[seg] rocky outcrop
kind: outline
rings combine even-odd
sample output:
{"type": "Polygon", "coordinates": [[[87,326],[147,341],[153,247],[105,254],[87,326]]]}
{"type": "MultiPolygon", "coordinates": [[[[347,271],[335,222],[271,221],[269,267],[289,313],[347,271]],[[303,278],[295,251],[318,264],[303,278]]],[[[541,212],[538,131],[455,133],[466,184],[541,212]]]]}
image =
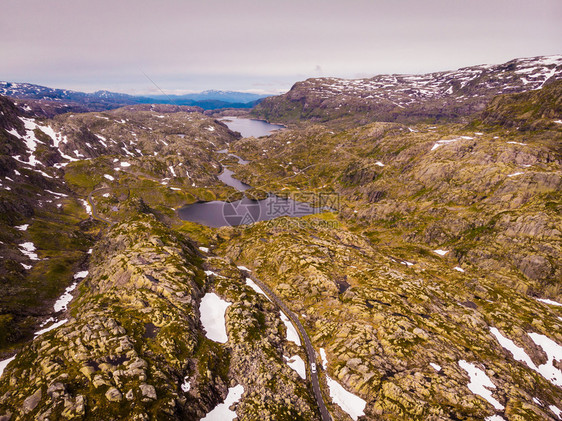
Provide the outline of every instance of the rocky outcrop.
{"type": "Polygon", "coordinates": [[[562,113],[562,81],[555,81],[545,84],[542,89],[528,92],[498,96],[491,101],[482,115],[482,122],[489,125],[499,125],[524,131],[529,130],[534,130],[547,128],[562,129],[562,123],[556,123],[556,121],[561,121],[562,113]]]}
{"type": "MultiPolygon", "coordinates": [[[[82,292],[67,323],[55,330],[41,335],[19,353],[15,361],[2,378],[0,407],[13,413],[14,420],[32,416],[37,419],[81,417],[86,414],[93,419],[122,418],[125,414],[132,419],[144,419],[149,413],[164,419],[174,419],[182,413],[204,414],[215,405],[226,380],[215,374],[193,386],[201,396],[198,400],[188,399],[180,389],[181,380],[197,365],[192,359],[200,345],[196,302],[204,286],[204,277],[196,265],[198,255],[185,241],[169,232],[150,216],[116,226],[106,239],[97,245],[90,264],[90,274],[81,287],[82,292]],[[153,337],[147,337],[145,328],[149,325],[155,326],[158,333],[153,337]]],[[[208,355],[209,360],[218,358],[208,355]]]]}
{"type": "Polygon", "coordinates": [[[287,94],[266,98],[253,109],[252,114],[271,121],[298,124],[301,120],[320,121],[348,121],[361,124],[374,121],[389,121],[406,123],[455,121],[466,122],[483,111],[488,103],[498,94],[524,92],[542,87],[547,80],[552,81],[559,79],[562,72],[562,56],[553,56],[514,60],[500,65],[485,65],[463,68],[455,71],[434,73],[422,75],[381,75],[366,79],[349,80],[334,78],[318,78],[296,83],[287,94]]]}

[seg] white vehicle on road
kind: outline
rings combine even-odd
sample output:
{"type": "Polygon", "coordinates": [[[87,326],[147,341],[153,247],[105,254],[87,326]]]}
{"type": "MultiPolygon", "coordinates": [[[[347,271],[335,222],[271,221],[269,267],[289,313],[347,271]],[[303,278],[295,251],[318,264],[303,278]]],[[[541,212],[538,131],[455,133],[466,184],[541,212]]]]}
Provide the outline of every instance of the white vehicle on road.
{"type": "Polygon", "coordinates": [[[316,373],[316,365],[315,363],[311,363],[311,371],[312,373],[316,373]]]}

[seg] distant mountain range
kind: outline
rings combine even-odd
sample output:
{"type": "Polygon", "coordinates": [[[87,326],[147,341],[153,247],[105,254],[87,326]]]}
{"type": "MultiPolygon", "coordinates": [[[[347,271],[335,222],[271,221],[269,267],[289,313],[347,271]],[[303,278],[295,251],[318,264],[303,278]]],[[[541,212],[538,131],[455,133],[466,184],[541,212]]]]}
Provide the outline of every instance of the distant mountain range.
{"type": "Polygon", "coordinates": [[[209,90],[203,92],[183,95],[159,95],[137,96],[101,90],[93,93],[87,93],[63,89],[58,89],[27,83],[17,83],[1,81],[0,86],[0,94],[17,99],[23,99],[25,104],[37,111],[39,107],[47,117],[67,111],[79,112],[108,110],[128,105],[152,103],[195,106],[205,110],[228,108],[251,108],[267,96],[241,92],[209,90]]]}
{"type": "MultiPolygon", "coordinates": [[[[188,101],[221,101],[227,103],[238,103],[245,104],[257,101],[268,96],[269,95],[261,95],[249,93],[230,91],[208,90],[202,92],[182,95],[146,95],[149,98],[166,101],[171,99],[175,102],[188,101]]],[[[178,105],[184,105],[183,103],[178,105]]]]}

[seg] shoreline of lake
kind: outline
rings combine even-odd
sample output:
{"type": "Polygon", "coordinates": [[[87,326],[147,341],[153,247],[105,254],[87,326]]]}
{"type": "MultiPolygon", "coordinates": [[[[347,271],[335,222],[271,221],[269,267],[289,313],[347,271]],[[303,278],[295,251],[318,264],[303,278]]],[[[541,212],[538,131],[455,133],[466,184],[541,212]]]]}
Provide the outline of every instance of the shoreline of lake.
{"type": "MultiPolygon", "coordinates": [[[[197,202],[183,207],[177,210],[180,219],[202,224],[210,227],[217,228],[223,226],[235,226],[249,224],[261,221],[266,221],[280,217],[296,217],[314,214],[320,210],[304,202],[299,202],[289,198],[285,198],[269,193],[265,199],[257,200],[251,199],[245,196],[235,201],[219,201],[197,202]]],[[[262,120],[242,119],[236,118],[239,128],[243,129],[241,133],[242,137],[257,137],[266,136],[277,130],[282,130],[284,126],[270,124],[262,120]]],[[[217,176],[219,180],[241,192],[251,189],[251,186],[233,177],[233,172],[227,166],[223,166],[223,171],[217,176]]],[[[244,165],[249,162],[233,154],[228,153],[228,149],[224,149],[215,152],[238,158],[240,164],[244,165]]],[[[231,119],[224,123],[233,131],[237,130],[231,119]]]]}

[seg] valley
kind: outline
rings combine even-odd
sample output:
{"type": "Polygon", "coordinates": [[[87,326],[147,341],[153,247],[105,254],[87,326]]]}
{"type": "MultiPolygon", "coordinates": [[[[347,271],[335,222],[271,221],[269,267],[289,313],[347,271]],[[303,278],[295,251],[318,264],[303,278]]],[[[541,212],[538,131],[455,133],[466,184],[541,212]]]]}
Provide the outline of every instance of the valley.
{"type": "Polygon", "coordinates": [[[318,78],[296,83],[288,93],[264,99],[250,110],[208,112],[193,106],[162,104],[130,104],[114,109],[82,109],[50,113],[10,97],[0,96],[0,284],[5,292],[0,297],[0,420],[104,419],[159,420],[201,419],[280,420],[562,420],[562,56],[549,56],[423,75],[385,75],[353,80],[318,78]]]}

